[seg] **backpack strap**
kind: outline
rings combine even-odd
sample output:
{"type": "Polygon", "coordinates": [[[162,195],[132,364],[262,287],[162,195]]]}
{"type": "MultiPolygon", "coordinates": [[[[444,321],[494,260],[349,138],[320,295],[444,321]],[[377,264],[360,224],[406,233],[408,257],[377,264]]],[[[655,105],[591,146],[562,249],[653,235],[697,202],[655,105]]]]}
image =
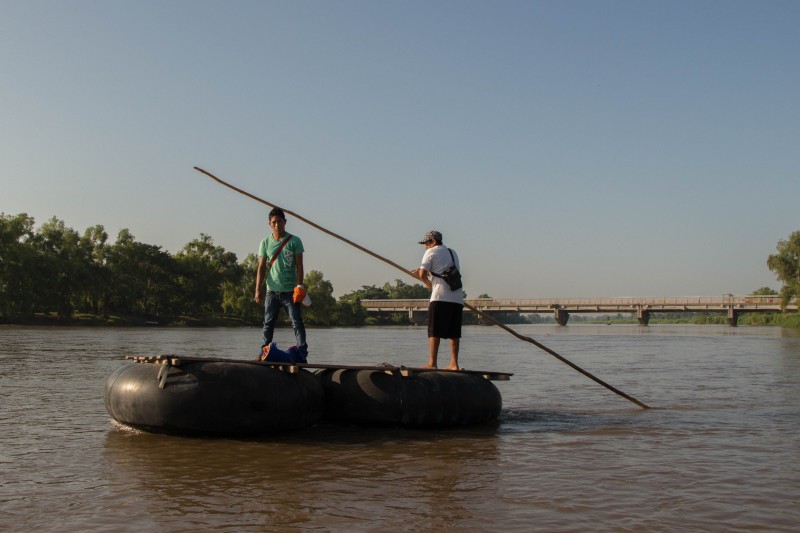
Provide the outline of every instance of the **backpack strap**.
{"type": "Polygon", "coordinates": [[[269,267],[270,269],[283,249],[292,237],[292,235],[287,233],[285,239],[281,243],[275,252],[272,258],[269,262],[269,267]]]}
{"type": "MultiPolygon", "coordinates": [[[[448,250],[451,256],[451,258],[453,261],[453,267],[457,266],[456,265],[455,259],[452,250],[448,248],[448,250]]],[[[439,278],[443,278],[441,274],[437,274],[431,271],[430,273],[434,276],[439,278]]]]}

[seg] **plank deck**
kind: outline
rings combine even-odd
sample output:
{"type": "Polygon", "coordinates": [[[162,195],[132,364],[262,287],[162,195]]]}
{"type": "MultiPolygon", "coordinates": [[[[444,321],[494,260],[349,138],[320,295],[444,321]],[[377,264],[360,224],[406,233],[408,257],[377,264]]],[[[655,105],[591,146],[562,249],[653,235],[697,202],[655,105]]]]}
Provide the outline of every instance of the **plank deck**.
{"type": "Polygon", "coordinates": [[[509,381],[513,373],[482,370],[469,370],[465,369],[457,370],[434,369],[417,367],[397,366],[386,363],[375,365],[352,365],[330,364],[272,362],[264,361],[217,358],[169,355],[164,354],[152,356],[125,356],[125,359],[132,360],[137,363],[179,366],[185,362],[219,362],[242,363],[274,367],[289,373],[296,373],[301,369],[363,370],[383,371],[388,374],[399,374],[404,377],[408,377],[421,373],[440,371],[475,375],[479,375],[491,381],[509,381]]]}

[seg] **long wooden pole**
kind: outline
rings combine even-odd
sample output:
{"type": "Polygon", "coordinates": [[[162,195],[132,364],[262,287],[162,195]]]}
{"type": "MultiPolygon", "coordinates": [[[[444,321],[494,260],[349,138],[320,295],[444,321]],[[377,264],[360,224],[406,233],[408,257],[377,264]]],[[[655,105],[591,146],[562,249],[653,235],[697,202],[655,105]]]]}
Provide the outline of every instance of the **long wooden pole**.
{"type": "MultiPolygon", "coordinates": [[[[519,339],[531,343],[592,380],[618,395],[630,401],[644,409],[649,409],[649,406],[598,378],[532,338],[522,335],[498,321],[493,317],[483,312],[466,302],[465,307],[497,326],[510,333],[519,339]]],[[[331,231],[288,209],[281,208],[285,213],[289,214],[311,226],[362,251],[373,257],[386,263],[416,279],[410,270],[342,236],[331,231]]],[[[222,185],[263,204],[274,208],[278,206],[232,185],[203,169],[195,166],[194,169],[204,174],[222,185]]]]}

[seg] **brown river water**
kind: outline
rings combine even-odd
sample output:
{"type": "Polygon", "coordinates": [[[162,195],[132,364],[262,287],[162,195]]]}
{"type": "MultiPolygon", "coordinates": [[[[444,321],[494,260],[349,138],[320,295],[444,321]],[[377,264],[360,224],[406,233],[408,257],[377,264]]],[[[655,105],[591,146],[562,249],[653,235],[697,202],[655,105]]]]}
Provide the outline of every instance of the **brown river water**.
{"type": "MultiPolygon", "coordinates": [[[[645,411],[584,377],[546,353],[494,327],[465,327],[461,362],[466,368],[513,372],[510,382],[495,382],[503,397],[503,410],[496,424],[445,430],[345,427],[322,424],[303,430],[250,440],[187,438],[138,432],[113,424],[103,406],[103,388],[108,375],[125,363],[121,356],[169,354],[240,358],[254,358],[260,338],[259,329],[149,329],[0,327],[0,531],[467,531],[796,531],[800,529],[800,337],[796,331],[767,328],[712,326],[517,326],[518,331],[532,337],[611,384],[655,408],[645,411]]],[[[311,359],[318,363],[422,365],[427,347],[424,328],[309,329],[311,359]]],[[[283,348],[294,341],[290,331],[282,328],[275,337],[283,348]]]]}

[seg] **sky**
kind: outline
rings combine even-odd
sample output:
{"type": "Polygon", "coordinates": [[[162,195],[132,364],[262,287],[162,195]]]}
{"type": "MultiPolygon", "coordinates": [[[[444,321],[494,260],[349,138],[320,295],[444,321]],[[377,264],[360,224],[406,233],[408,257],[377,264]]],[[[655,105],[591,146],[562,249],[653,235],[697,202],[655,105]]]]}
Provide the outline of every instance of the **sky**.
{"type": "MultiPolygon", "coordinates": [[[[225,188],[193,169],[196,165],[265,200],[296,213],[400,265],[416,269],[424,250],[417,242],[428,229],[437,229],[460,256],[466,294],[508,298],[572,298],[742,295],[762,287],[781,288],[765,261],[781,240],[800,229],[800,31],[800,1],[469,1],[201,1],[0,0],[0,213],[31,215],[39,225],[54,216],[79,232],[101,223],[112,241],[127,227],[136,239],[174,253],[203,232],[242,261],[266,235],[268,207],[225,188]]],[[[338,296],[363,287],[412,277],[290,216],[286,229],[304,240],[306,270],[320,270],[338,296]]]]}

